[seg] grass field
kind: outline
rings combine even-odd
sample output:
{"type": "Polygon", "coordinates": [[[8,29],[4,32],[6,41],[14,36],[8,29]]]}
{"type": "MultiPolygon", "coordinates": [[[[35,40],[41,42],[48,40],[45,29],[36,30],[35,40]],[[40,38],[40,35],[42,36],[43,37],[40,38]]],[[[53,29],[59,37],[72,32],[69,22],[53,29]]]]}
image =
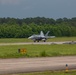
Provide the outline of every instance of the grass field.
{"type": "MultiPolygon", "coordinates": [[[[8,43],[21,42],[34,42],[32,40],[25,38],[3,38],[5,39],[1,38],[0,41],[0,43],[8,43]]],[[[50,42],[63,41],[76,41],[76,37],[57,37],[55,38],[51,38],[47,40],[47,42],[50,41],[50,42]]]]}
{"type": "Polygon", "coordinates": [[[76,44],[72,44],[71,46],[70,44],[64,45],[66,44],[58,45],[35,45],[31,44],[33,45],[12,45],[4,46],[0,46],[0,58],[13,58],[26,57],[44,57],[49,56],[47,57],[52,56],[65,56],[72,55],[76,55],[76,44]],[[24,54],[18,53],[18,49],[23,49],[21,48],[27,49],[27,52],[24,54]]]}
{"type": "Polygon", "coordinates": [[[64,71],[51,71],[53,72],[49,71],[45,71],[47,72],[37,72],[31,73],[19,74],[9,74],[12,75],[76,75],[76,71],[70,71],[67,73],[64,71]]]}

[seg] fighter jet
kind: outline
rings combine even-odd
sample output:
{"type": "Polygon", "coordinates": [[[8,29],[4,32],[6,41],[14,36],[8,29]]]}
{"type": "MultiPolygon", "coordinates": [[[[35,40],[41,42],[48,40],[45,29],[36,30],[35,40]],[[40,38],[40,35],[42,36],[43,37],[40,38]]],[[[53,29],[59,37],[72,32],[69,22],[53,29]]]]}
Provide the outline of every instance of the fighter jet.
{"type": "Polygon", "coordinates": [[[43,30],[42,32],[41,30],[40,35],[35,35],[35,34],[27,38],[30,39],[32,39],[35,43],[37,41],[38,42],[42,40],[45,42],[46,42],[46,40],[50,37],[48,36],[49,30],[44,36],[43,30]]]}

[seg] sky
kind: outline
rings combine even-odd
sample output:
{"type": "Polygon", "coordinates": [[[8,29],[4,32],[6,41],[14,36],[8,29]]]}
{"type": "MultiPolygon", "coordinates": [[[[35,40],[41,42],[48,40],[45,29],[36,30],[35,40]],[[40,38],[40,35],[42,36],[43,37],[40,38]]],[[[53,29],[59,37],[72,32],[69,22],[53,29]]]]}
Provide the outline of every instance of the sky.
{"type": "Polygon", "coordinates": [[[22,18],[20,19],[24,18],[33,17],[31,18],[35,17],[39,17],[54,18],[55,19],[67,17],[65,18],[71,18],[76,17],[76,0],[0,0],[0,18],[6,17],[7,19],[7,17],[16,18],[22,18]]]}

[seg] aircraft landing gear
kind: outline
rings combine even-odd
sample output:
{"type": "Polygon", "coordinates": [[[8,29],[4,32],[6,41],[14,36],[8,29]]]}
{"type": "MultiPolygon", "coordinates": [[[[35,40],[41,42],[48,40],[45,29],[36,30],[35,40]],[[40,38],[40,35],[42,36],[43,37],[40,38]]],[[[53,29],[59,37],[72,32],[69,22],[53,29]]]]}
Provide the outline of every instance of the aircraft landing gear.
{"type": "Polygon", "coordinates": [[[46,40],[43,41],[46,42],[46,40]]]}
{"type": "Polygon", "coordinates": [[[39,40],[36,41],[39,42],[39,40]]]}
{"type": "Polygon", "coordinates": [[[33,41],[36,42],[36,40],[33,41]]]}

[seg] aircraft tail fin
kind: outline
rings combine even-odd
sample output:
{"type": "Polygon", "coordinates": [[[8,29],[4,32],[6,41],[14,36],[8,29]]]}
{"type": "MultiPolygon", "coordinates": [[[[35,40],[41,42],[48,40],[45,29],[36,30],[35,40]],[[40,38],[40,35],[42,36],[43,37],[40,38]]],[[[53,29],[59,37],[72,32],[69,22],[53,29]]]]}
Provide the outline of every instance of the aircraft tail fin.
{"type": "Polygon", "coordinates": [[[49,31],[44,35],[47,36],[48,36],[48,35],[50,31],[49,31]]]}
{"type": "Polygon", "coordinates": [[[40,33],[40,36],[44,36],[44,34],[42,30],[40,33]]]}

